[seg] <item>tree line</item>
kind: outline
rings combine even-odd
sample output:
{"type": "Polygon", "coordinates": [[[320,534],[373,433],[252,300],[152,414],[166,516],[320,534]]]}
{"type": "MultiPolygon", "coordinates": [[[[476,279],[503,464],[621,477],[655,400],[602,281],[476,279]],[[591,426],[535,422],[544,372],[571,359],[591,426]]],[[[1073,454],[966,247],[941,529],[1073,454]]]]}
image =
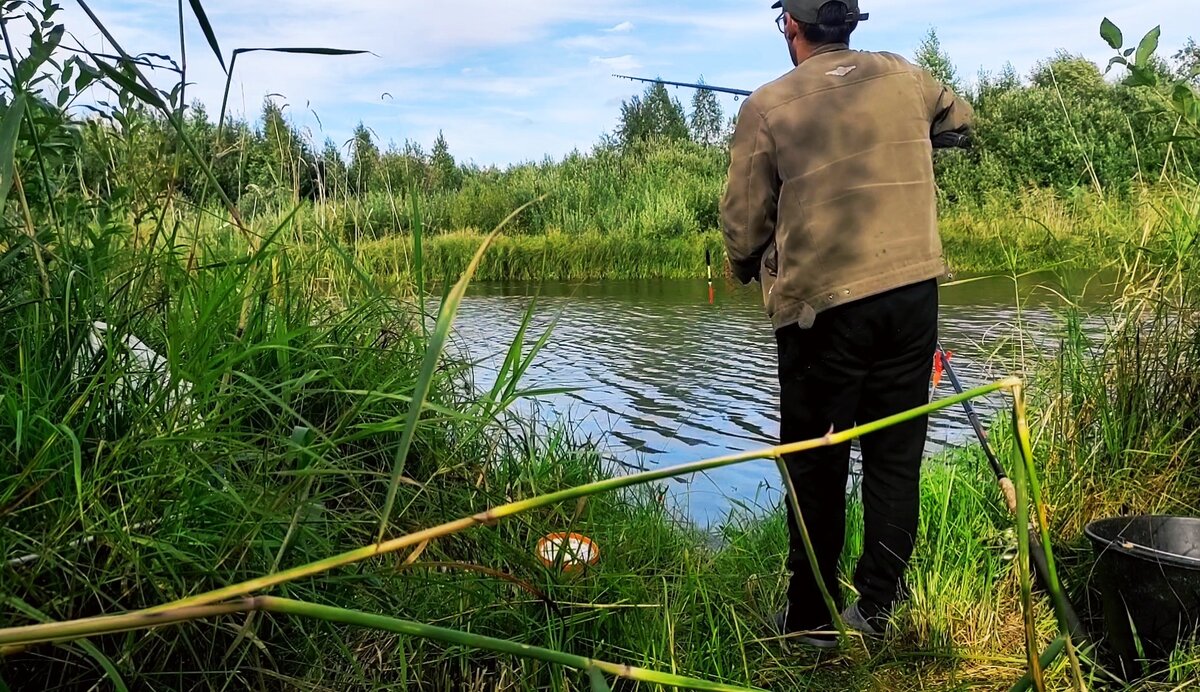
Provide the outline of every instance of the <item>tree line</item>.
{"type": "MultiPolygon", "coordinates": [[[[663,232],[712,229],[718,220],[716,206],[728,164],[727,145],[737,114],[726,114],[714,92],[694,89],[688,108],[655,83],[622,104],[612,132],[603,134],[588,153],[574,152],[558,161],[527,162],[502,169],[458,163],[440,132],[430,148],[411,140],[386,145],[361,121],[348,141],[315,143],[288,119],[285,107],[268,98],[255,122],[229,117],[221,128],[199,102],[183,110],[183,130],[211,167],[212,177],[182,153],[180,139],[162,116],[127,96],[101,116],[74,120],[46,101],[32,104],[44,138],[40,175],[25,179],[31,201],[46,197],[36,188],[50,184],[52,195],[77,186],[90,196],[126,203],[134,217],[152,212],[166,198],[213,204],[217,187],[247,214],[305,201],[420,197],[436,228],[484,227],[547,192],[550,197],[515,226],[530,232],[593,226],[640,228],[648,225],[663,232]],[[670,185],[670,196],[652,191],[670,185]]],[[[1107,77],[1099,66],[1079,56],[1061,52],[1038,63],[1028,75],[1020,76],[1011,65],[966,85],[932,29],[912,58],[971,102],[978,115],[975,147],[965,152],[938,153],[937,166],[941,195],[945,203],[969,203],[1030,188],[1049,188],[1062,193],[1090,189],[1116,195],[1172,175],[1196,179],[1197,142],[1171,141],[1179,122],[1160,103],[1171,96],[1162,90],[1133,88],[1107,77]]],[[[1155,60],[1150,68],[1165,77],[1200,80],[1200,47],[1192,39],[1170,60],[1155,60]]],[[[33,145],[23,136],[16,157],[23,170],[32,170],[33,145]]],[[[396,205],[379,203],[381,228],[386,210],[396,205]]]]}

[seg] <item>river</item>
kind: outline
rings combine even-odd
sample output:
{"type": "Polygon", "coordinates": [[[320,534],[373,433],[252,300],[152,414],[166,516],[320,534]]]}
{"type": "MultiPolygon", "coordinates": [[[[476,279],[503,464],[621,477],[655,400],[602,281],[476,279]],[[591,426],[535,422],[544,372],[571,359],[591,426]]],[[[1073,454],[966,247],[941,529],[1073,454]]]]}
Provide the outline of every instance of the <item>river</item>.
{"type": "MultiPolygon", "coordinates": [[[[779,428],[775,346],[756,283],[749,287],[718,281],[715,303],[710,306],[705,281],[665,281],[475,284],[460,308],[451,349],[475,361],[475,386],[489,388],[528,306],[536,295],[536,309],[526,342],[531,343],[555,320],[554,330],[522,381],[524,388],[569,387],[575,390],[521,404],[546,420],[567,420],[579,438],[592,441],[617,469],[671,465],[773,445],[779,428]]],[[[1019,363],[1054,353],[1062,328],[1060,283],[1043,277],[1014,281],[1008,278],[959,279],[941,289],[940,337],[965,388],[1019,373],[1019,363]]],[[[758,512],[778,504],[780,483],[774,462],[757,461],[665,483],[669,505],[676,514],[700,526],[710,526],[735,509],[758,512]]],[[[965,415],[958,407],[933,414],[925,450],[931,455],[948,446],[975,441],[965,415]]],[[[1068,290],[1085,308],[1102,304],[1105,294],[1100,283],[1072,276],[1068,290]]],[[[1006,398],[999,394],[974,402],[986,424],[1006,398]]],[[[952,394],[948,380],[943,380],[937,396],[952,394]]]]}

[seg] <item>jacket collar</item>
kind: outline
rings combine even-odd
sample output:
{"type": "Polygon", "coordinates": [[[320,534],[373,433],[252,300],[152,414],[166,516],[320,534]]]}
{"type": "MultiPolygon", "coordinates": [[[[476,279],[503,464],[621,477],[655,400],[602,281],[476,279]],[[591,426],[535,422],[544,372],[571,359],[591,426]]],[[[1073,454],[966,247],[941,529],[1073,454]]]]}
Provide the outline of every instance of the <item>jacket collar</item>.
{"type": "Polygon", "coordinates": [[[849,49],[849,45],[845,43],[832,43],[830,44],[826,44],[821,46],[814,51],[810,57],[815,57],[822,54],[848,50],[849,49]]]}

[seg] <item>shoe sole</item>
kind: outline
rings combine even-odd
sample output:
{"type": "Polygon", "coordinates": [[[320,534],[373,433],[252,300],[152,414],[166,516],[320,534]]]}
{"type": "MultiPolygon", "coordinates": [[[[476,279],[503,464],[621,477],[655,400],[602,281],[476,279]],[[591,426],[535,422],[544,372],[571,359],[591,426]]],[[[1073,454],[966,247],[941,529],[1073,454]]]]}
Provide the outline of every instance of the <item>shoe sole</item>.
{"type": "Polygon", "coordinates": [[[820,639],[813,638],[811,637],[801,636],[794,638],[796,642],[803,645],[821,649],[830,649],[837,648],[839,644],[838,640],[820,639]]]}

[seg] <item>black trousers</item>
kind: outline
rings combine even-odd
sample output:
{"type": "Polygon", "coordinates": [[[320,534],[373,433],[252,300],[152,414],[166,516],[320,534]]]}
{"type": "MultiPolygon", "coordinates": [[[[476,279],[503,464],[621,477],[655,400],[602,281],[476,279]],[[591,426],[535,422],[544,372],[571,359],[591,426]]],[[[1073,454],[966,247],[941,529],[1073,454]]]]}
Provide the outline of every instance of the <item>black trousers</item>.
{"type": "MultiPolygon", "coordinates": [[[[783,444],[820,437],[832,430],[841,431],[929,403],[928,390],[937,338],[938,285],[930,280],[820,312],[812,328],[787,327],[776,331],[781,397],[781,440],[783,444]]],[[[928,419],[926,415],[861,438],[865,524],[864,551],[852,580],[860,598],[860,610],[868,619],[887,615],[899,597],[902,579],[913,550],[919,511],[919,477],[928,419]]],[[[850,443],[787,456],[785,461],[824,582],[840,611],[843,606],[836,571],[845,540],[850,443]]],[[[792,506],[787,502],[790,537],[788,568],[793,571],[788,590],[788,629],[814,629],[831,623],[831,617],[812,574],[792,506]]]]}

